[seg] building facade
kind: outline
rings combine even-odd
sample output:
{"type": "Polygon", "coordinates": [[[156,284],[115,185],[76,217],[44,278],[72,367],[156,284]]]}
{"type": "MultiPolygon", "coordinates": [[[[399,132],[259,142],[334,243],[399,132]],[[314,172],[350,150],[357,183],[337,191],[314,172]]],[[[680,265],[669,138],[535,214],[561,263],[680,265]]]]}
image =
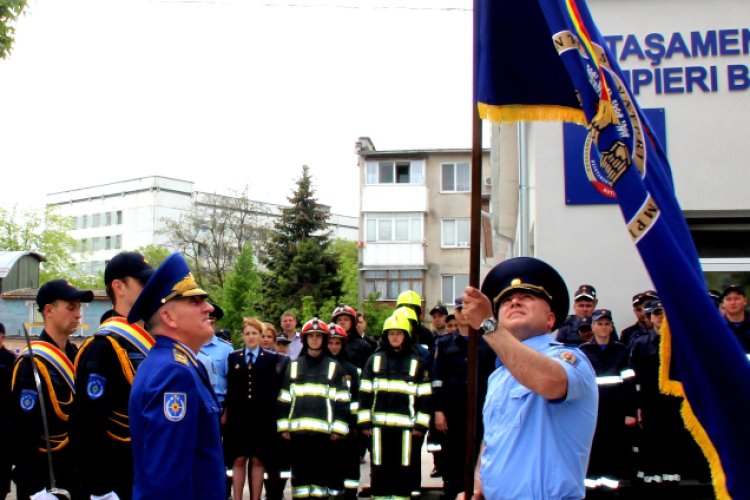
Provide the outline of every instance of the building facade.
{"type": "MultiPolygon", "coordinates": [[[[592,14],[654,130],[666,146],[676,192],[700,256],[707,287],[721,289],[729,283],[744,283],[750,292],[750,203],[747,167],[750,144],[745,137],[750,100],[750,8],[741,0],[718,0],[709,4],[695,0],[634,0],[626,3],[601,0],[589,1],[592,14]]],[[[584,127],[554,123],[526,123],[524,136],[530,173],[530,222],[526,236],[531,242],[532,254],[551,262],[563,275],[571,289],[586,282],[597,287],[600,306],[613,309],[618,329],[634,322],[630,301],[633,294],[653,287],[628,233],[618,206],[587,177],[584,127]]],[[[506,247],[505,255],[518,254],[517,204],[506,202],[518,193],[518,125],[493,126],[492,148],[493,182],[493,227],[506,238],[495,240],[496,247],[506,247]]]]}
{"type": "MultiPolygon", "coordinates": [[[[77,249],[72,253],[82,274],[96,275],[103,271],[106,264],[113,256],[124,250],[132,250],[149,245],[156,245],[174,250],[167,224],[199,212],[210,214],[211,207],[219,203],[230,207],[238,198],[228,195],[221,195],[196,191],[192,181],[156,176],[151,176],[48,194],[46,198],[47,205],[56,207],[61,215],[72,217],[75,226],[70,235],[77,241],[77,249]]],[[[354,241],[358,239],[358,218],[328,213],[332,236],[354,241]]],[[[260,224],[269,227],[280,217],[284,206],[270,203],[251,201],[255,219],[260,224]]]]}
{"type": "MultiPolygon", "coordinates": [[[[360,179],[360,300],[366,300],[372,293],[378,293],[381,301],[394,302],[402,291],[411,289],[419,293],[423,300],[423,309],[428,310],[437,303],[452,304],[468,283],[470,224],[470,150],[433,149],[425,150],[377,151],[369,138],[363,137],[356,144],[360,179]]],[[[484,153],[483,169],[486,186],[486,202],[489,198],[491,180],[486,180],[489,176],[489,153],[484,153]]]]}

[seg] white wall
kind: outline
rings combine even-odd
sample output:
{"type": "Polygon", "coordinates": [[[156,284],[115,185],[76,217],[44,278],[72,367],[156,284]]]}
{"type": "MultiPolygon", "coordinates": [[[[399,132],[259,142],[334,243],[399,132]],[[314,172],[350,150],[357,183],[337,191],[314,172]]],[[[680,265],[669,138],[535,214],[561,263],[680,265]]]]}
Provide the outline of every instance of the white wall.
{"type": "MultiPolygon", "coordinates": [[[[558,268],[572,290],[582,283],[590,283],[597,288],[601,306],[613,309],[619,331],[634,321],[630,301],[632,294],[652,287],[639,256],[627,235],[619,207],[607,205],[565,205],[562,125],[535,123],[530,125],[531,157],[533,177],[532,203],[534,244],[537,256],[548,261],[558,268]]],[[[717,91],[712,93],[656,94],[652,89],[635,96],[642,108],[659,107],[666,108],[667,150],[675,180],[677,194],[683,210],[750,211],[748,161],[750,149],[747,133],[747,118],[750,114],[750,91],[728,91],[725,76],[727,64],[750,64],[750,55],[685,59],[682,55],[663,61],[658,67],[716,65],[719,78],[717,91]]],[[[658,32],[668,39],[674,31],[689,39],[690,31],[750,28],[750,9],[744,0],[722,0],[708,3],[696,0],[631,0],[627,2],[608,0],[590,0],[589,5],[603,35],[637,35],[640,42],[647,33],[658,32]]],[[[631,58],[620,64],[623,69],[651,68],[650,61],[631,58]]]]}

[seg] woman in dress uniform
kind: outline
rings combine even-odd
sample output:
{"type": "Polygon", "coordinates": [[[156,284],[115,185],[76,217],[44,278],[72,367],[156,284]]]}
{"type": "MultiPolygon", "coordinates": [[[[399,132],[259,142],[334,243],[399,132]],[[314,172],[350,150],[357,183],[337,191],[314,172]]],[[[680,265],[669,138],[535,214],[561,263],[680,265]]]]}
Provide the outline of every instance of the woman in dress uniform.
{"type": "Polygon", "coordinates": [[[226,444],[228,457],[232,460],[233,478],[233,499],[242,500],[246,474],[249,482],[252,500],[260,500],[265,467],[272,455],[273,439],[276,434],[276,401],[280,388],[282,378],[288,359],[273,352],[261,348],[261,333],[265,326],[257,318],[245,318],[242,327],[244,347],[231,353],[228,358],[228,375],[226,400],[227,432],[226,444]],[[248,466],[248,459],[252,465],[248,466]]]}

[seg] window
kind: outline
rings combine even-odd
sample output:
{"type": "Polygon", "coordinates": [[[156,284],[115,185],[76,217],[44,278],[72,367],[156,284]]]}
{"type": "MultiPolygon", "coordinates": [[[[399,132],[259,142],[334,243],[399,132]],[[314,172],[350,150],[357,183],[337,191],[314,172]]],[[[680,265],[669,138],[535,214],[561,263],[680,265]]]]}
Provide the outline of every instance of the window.
{"type": "Polygon", "coordinates": [[[110,236],[106,236],[105,239],[105,243],[104,247],[106,250],[110,250],[112,247],[112,237],[110,236]]]}
{"type": "Polygon", "coordinates": [[[405,160],[401,161],[394,161],[372,162],[367,162],[366,179],[366,184],[405,184],[420,185],[424,184],[423,165],[423,161],[414,161],[405,160]]]}
{"type": "Polygon", "coordinates": [[[84,238],[80,242],[80,252],[83,253],[87,252],[89,249],[89,247],[88,240],[84,238]]]}
{"type": "Polygon", "coordinates": [[[87,228],[88,215],[82,215],[80,219],[80,228],[85,229],[87,228]]]}
{"type": "Polygon", "coordinates": [[[469,278],[468,274],[459,274],[455,275],[442,275],[442,303],[447,304],[453,304],[456,297],[460,297],[469,283],[469,278]]]}
{"type": "Polygon", "coordinates": [[[98,237],[94,237],[92,238],[91,239],[91,247],[92,251],[96,251],[101,249],[101,242],[102,238],[98,237]]]}
{"type": "Polygon", "coordinates": [[[99,227],[100,223],[100,214],[96,213],[98,214],[93,214],[92,219],[92,227],[97,228],[95,227],[99,227]]]}
{"type": "Polygon", "coordinates": [[[404,212],[402,213],[370,213],[365,215],[366,233],[366,241],[371,242],[388,242],[392,241],[405,242],[421,242],[422,238],[422,214],[418,213],[404,212]]]}
{"type": "Polygon", "coordinates": [[[116,222],[114,223],[118,224],[122,224],[123,219],[123,215],[121,210],[116,212],[116,216],[115,218],[116,222]]]}
{"type": "Polygon", "coordinates": [[[380,270],[376,271],[363,271],[364,285],[364,297],[368,298],[371,294],[375,293],[379,294],[378,300],[397,300],[399,294],[404,291],[409,290],[413,290],[422,295],[422,290],[423,272],[420,270],[380,270]]]}
{"type": "Polygon", "coordinates": [[[121,249],[122,247],[122,235],[116,235],[115,238],[115,243],[114,248],[117,249],[121,249]]]}
{"type": "Polygon", "coordinates": [[[105,220],[104,225],[106,226],[110,226],[112,223],[112,212],[105,212],[105,220]]]}
{"type": "Polygon", "coordinates": [[[446,192],[470,192],[470,168],[469,163],[444,163],[442,166],[441,191],[446,192]]]}
{"type": "Polygon", "coordinates": [[[458,218],[456,219],[443,219],[441,222],[441,246],[446,248],[463,247],[468,247],[470,238],[470,218],[458,218]]]}

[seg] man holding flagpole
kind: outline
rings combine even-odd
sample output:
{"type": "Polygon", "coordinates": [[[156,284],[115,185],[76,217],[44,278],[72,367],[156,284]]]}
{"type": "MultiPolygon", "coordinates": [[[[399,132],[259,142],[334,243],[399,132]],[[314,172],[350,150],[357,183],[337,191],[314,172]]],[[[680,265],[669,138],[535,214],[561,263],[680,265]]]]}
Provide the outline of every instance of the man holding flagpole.
{"type": "Polygon", "coordinates": [[[463,297],[463,313],[473,327],[479,330],[500,359],[501,365],[490,377],[484,408],[484,439],[475,477],[474,498],[502,499],[581,498],[585,496],[584,482],[597,416],[598,394],[594,371],[588,359],[577,348],[565,346],[555,341],[550,332],[565,318],[569,303],[567,289],[562,277],[548,264],[532,257],[520,257],[504,261],[493,268],[484,280],[481,291],[468,286],[463,297]]]}

